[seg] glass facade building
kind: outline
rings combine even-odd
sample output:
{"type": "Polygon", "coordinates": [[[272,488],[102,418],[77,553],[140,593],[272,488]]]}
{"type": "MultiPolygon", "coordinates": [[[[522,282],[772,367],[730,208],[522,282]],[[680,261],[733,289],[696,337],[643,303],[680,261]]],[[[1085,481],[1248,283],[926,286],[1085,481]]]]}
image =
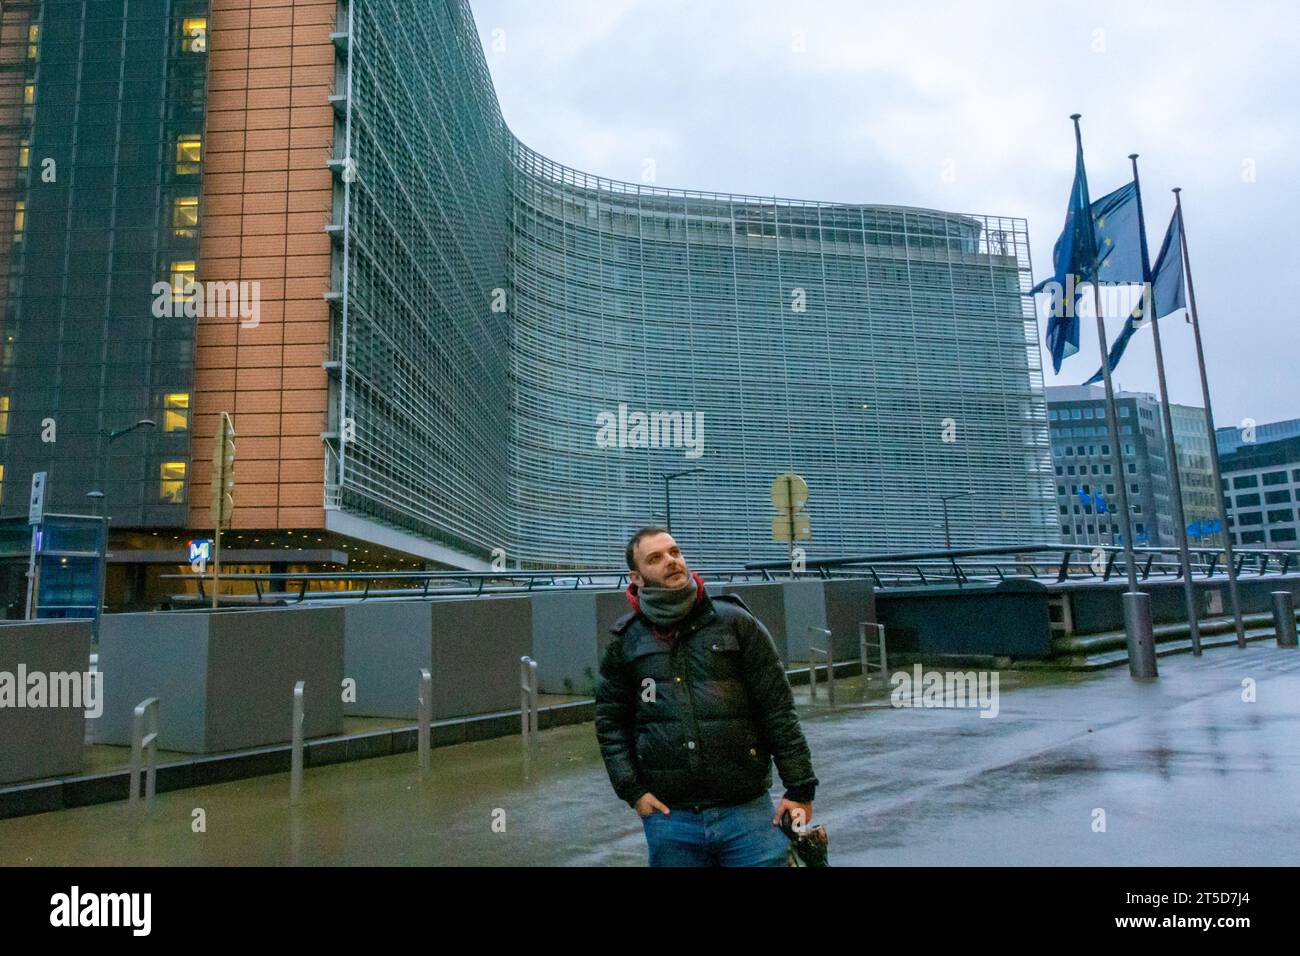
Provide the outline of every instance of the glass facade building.
{"type": "Polygon", "coordinates": [[[5,348],[0,384],[0,487],[20,486],[0,507],[15,514],[33,470],[49,470],[55,510],[82,511],[106,433],[148,416],[160,425],[113,444],[109,495],[116,528],[205,530],[209,443],[221,412],[232,414],[238,438],[233,531],[296,555],[303,529],[325,547],[359,539],[426,560],[477,568],[502,553],[510,566],[616,565],[634,527],[664,520],[664,474],[702,468],[672,484],[672,526],[698,563],[782,558],[786,545],[773,541],[769,487],[776,474],[794,470],[809,482],[810,557],[943,545],[941,496],[948,496],[954,546],[1056,540],[1051,457],[1024,219],[688,191],[604,179],[552,162],[516,140],[502,117],[468,2],[391,0],[49,0],[3,6],[0,35],[0,212],[15,228],[0,230],[5,348]],[[154,285],[180,289],[189,280],[257,285],[259,321],[155,317],[154,285]],[[58,182],[38,182],[44,158],[57,161],[58,182]],[[42,421],[58,418],[58,443],[41,441],[42,421]]]}

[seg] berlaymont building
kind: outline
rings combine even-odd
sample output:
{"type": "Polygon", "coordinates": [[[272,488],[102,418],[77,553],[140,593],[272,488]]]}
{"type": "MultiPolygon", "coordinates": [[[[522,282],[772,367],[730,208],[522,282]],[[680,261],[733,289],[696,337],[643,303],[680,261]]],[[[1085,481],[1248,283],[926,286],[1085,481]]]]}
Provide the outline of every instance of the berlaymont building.
{"type": "Polygon", "coordinates": [[[537,154],[513,136],[499,108],[469,4],[458,0],[48,0],[0,4],[0,346],[0,513],[25,523],[32,473],[47,473],[46,510],[89,514],[94,499],[112,516],[109,607],[132,606],[164,574],[184,568],[186,541],[211,535],[211,445],[222,412],[236,431],[235,504],[225,561],[250,570],[338,567],[486,567],[495,553],[511,567],[617,566],[626,534],[644,522],[664,522],[665,475],[692,470],[671,483],[673,529],[695,562],[716,565],[784,557],[787,545],[773,541],[769,488],[776,475],[793,470],[809,484],[810,557],[942,546],[945,495],[955,547],[1055,539],[1053,484],[1025,220],[919,209],[699,192],[609,180],[537,154]]]}

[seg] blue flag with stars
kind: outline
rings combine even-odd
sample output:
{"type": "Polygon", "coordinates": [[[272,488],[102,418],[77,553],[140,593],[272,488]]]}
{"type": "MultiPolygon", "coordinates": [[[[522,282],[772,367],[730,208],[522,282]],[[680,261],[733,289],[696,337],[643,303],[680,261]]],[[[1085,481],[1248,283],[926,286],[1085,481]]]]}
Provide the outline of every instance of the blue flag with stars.
{"type": "Polygon", "coordinates": [[[1076,125],[1076,167],[1063,230],[1055,245],[1053,253],[1053,276],[1033,288],[1030,292],[1041,292],[1049,283],[1056,282],[1058,290],[1070,290],[1069,301],[1062,294],[1048,319],[1046,339],[1055,371],[1059,372],[1063,360],[1079,350],[1079,321],[1073,301],[1072,289],[1090,277],[1096,259],[1097,247],[1081,142],[1076,125]]]}

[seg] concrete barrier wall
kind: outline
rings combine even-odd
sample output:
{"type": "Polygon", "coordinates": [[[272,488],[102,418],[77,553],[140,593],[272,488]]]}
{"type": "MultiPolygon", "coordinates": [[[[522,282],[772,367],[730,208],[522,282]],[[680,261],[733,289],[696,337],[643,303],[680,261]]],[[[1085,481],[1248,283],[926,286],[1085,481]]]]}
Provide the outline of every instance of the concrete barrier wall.
{"type": "Polygon", "coordinates": [[[85,730],[85,706],[48,706],[55,702],[47,682],[45,707],[16,707],[19,693],[26,704],[30,685],[25,679],[19,684],[20,670],[26,677],[36,673],[47,675],[79,673],[78,692],[84,693],[90,653],[91,625],[89,621],[50,621],[0,623],[0,680],[6,682],[0,693],[16,695],[10,701],[6,695],[0,708],[0,784],[81,773],[83,765],[85,730]]]}
{"type": "Polygon", "coordinates": [[[597,592],[575,590],[533,595],[529,597],[532,607],[532,636],[533,656],[539,661],[539,688],[542,693],[594,696],[598,674],[598,648],[602,645],[598,633],[597,592]]]}
{"type": "Polygon", "coordinates": [[[345,607],[345,674],[356,680],[357,700],[343,705],[347,714],[413,720],[418,716],[419,670],[429,668],[433,682],[432,708],[434,720],[516,709],[519,703],[519,657],[533,654],[531,598],[521,596],[438,600],[363,602],[345,607]]]}
{"type": "Polygon", "coordinates": [[[416,717],[420,668],[432,670],[432,601],[364,601],[345,606],[344,675],[356,682],[356,701],[344,701],[344,714],[406,719],[416,717]]]}
{"type": "MultiPolygon", "coordinates": [[[[860,658],[859,629],[861,622],[874,622],[876,618],[874,590],[870,581],[863,579],[844,579],[823,581],[825,597],[827,626],[833,633],[834,660],[856,660],[860,658]]],[[[873,628],[868,630],[868,640],[873,642],[877,639],[873,628]]]]}
{"type": "Polygon", "coordinates": [[[107,615],[101,623],[99,666],[104,675],[105,709],[94,734],[97,742],[129,746],[134,707],[146,697],[159,697],[159,748],[200,754],[289,742],[292,735],[292,694],[295,681],[305,680],[304,737],[315,737],[343,732],[342,687],[344,652],[344,610],[340,606],[239,611],[107,615]]]}
{"type": "Polygon", "coordinates": [[[1033,581],[1010,580],[993,585],[904,589],[876,593],[876,609],[879,622],[885,625],[889,654],[1000,656],[1047,658],[1052,653],[1047,588],[1033,581]]]}
{"type": "MultiPolygon", "coordinates": [[[[1074,634],[1091,634],[1124,629],[1122,595],[1128,585],[1122,580],[1111,584],[1068,590],[1074,634]]],[[[1271,591],[1289,590],[1300,599],[1300,577],[1288,576],[1239,577],[1238,588],[1244,614],[1271,613],[1271,591]]],[[[1181,581],[1139,582],[1139,590],[1150,594],[1153,623],[1160,625],[1186,622],[1185,601],[1181,581]]],[[[1231,600],[1226,579],[1212,582],[1195,582],[1198,608],[1201,618],[1231,616],[1231,600]]]]}
{"type": "Polygon", "coordinates": [[[789,655],[785,613],[784,591],[779,583],[739,583],[735,584],[710,584],[710,588],[721,594],[734,594],[743,601],[758,621],[762,623],[771,636],[782,661],[788,665],[789,655]]]}

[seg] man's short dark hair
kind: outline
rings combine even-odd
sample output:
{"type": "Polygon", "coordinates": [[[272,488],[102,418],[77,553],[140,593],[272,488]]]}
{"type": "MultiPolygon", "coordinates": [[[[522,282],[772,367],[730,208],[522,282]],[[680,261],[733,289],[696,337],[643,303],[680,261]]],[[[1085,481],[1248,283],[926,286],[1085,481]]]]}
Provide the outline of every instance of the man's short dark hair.
{"type": "Polygon", "coordinates": [[[664,528],[656,526],[645,526],[636,531],[629,540],[626,547],[626,562],[629,570],[636,570],[635,549],[638,543],[642,538],[659,534],[671,533],[664,528]]]}

